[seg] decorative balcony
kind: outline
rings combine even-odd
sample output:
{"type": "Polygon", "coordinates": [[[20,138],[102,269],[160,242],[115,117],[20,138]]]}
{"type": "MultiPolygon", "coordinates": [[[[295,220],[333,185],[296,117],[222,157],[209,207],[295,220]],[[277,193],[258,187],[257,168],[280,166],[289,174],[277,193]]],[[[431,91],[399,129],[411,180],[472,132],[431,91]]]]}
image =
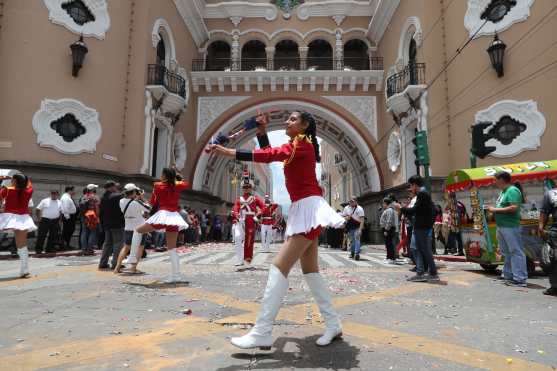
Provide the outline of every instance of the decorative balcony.
{"type": "Polygon", "coordinates": [[[193,91],[198,92],[200,86],[204,86],[207,92],[211,92],[214,85],[222,92],[225,86],[230,86],[233,92],[238,91],[238,86],[243,86],[245,91],[250,91],[252,85],[256,85],[257,91],[262,91],[264,86],[270,86],[272,91],[276,91],[277,86],[282,86],[285,92],[290,89],[290,85],[294,85],[298,91],[302,90],[304,85],[309,85],[311,91],[315,90],[316,85],[322,85],[324,90],[328,92],[330,84],[336,86],[337,91],[341,91],[345,85],[353,92],[359,84],[364,91],[368,91],[370,85],[375,85],[378,91],[382,89],[383,69],[383,61],[382,57],[356,58],[345,58],[340,60],[324,57],[296,57],[292,58],[243,58],[235,63],[229,58],[193,59],[191,72],[193,91]]]}
{"type": "Polygon", "coordinates": [[[408,111],[410,109],[411,105],[410,99],[414,100],[418,99],[421,93],[427,88],[425,74],[425,63],[408,64],[402,71],[391,76],[386,80],[387,100],[387,107],[398,116],[400,113],[408,111]]]}
{"type": "Polygon", "coordinates": [[[186,83],[184,78],[177,74],[170,72],[165,66],[157,64],[148,64],[147,84],[146,88],[150,90],[156,100],[162,100],[161,105],[162,112],[167,112],[176,115],[182,111],[185,107],[186,89],[186,83]]]}

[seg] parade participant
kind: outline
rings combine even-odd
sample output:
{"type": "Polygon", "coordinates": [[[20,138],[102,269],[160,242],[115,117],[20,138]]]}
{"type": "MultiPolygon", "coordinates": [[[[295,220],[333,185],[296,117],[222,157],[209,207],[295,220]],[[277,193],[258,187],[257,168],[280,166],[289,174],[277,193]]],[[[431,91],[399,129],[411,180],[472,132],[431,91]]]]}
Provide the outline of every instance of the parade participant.
{"type": "Polygon", "coordinates": [[[318,237],[323,227],[343,225],[344,221],[327,203],[322,196],[322,191],[316,179],[316,164],[320,159],[315,120],[311,114],[296,111],[291,113],[285,124],[286,133],[290,138],[289,142],[277,148],[269,147],[269,140],[266,134],[266,122],[259,126],[257,131],[260,149],[253,150],[231,149],[216,145],[210,145],[210,150],[215,154],[233,157],[241,161],[252,161],[266,163],[283,161],[286,187],[292,202],[288,215],[286,230],[287,239],[270,267],[268,280],[259,314],[254,327],[244,336],[230,339],[232,344],[243,349],[255,348],[270,349],[273,343],[272,334],[273,322],[277,315],[283,299],[288,290],[288,274],[295,263],[300,260],[302,271],[305,279],[318,305],[326,326],[325,334],[316,340],[316,345],[323,346],[330,344],[333,340],[341,337],[342,329],[339,317],[332,305],[330,294],[326,284],[319,272],[318,261],[318,237]]]}
{"type": "Polygon", "coordinates": [[[259,217],[261,221],[261,241],[262,245],[261,252],[267,253],[270,252],[270,247],[274,232],[273,227],[275,220],[274,214],[278,206],[276,203],[272,203],[269,195],[265,195],[264,206],[261,212],[259,217]]]}
{"type": "Polygon", "coordinates": [[[74,185],[65,187],[65,192],[60,199],[61,203],[61,211],[63,216],[62,223],[63,221],[62,239],[64,244],[64,248],[69,250],[71,248],[70,244],[75,228],[77,215],[77,211],[76,204],[73,199],[75,195],[74,185]]]}
{"type": "Polygon", "coordinates": [[[124,197],[119,201],[119,205],[125,220],[124,235],[124,246],[120,251],[114,273],[120,273],[123,261],[129,251],[130,253],[125,263],[131,266],[129,273],[138,273],[137,268],[138,261],[142,257],[146,236],[141,235],[135,239],[141,239],[140,245],[134,245],[134,250],[130,249],[134,235],[139,234],[134,229],[145,222],[144,214],[151,209],[143,200],[143,194],[139,188],[133,183],[129,183],[124,186],[124,197]]]}
{"type": "Polygon", "coordinates": [[[35,251],[38,255],[43,252],[44,242],[48,234],[47,246],[44,252],[56,252],[55,243],[59,242],[59,225],[61,213],[61,202],[59,199],[59,194],[58,190],[52,190],[50,193],[50,197],[45,198],[40,201],[36,208],[36,218],[39,222],[35,247],[35,251]]]}
{"type": "Polygon", "coordinates": [[[176,250],[176,243],[179,230],[187,228],[187,224],[178,212],[178,208],[180,197],[180,193],[189,187],[189,183],[182,180],[181,175],[177,173],[175,168],[163,168],[160,181],[155,183],[149,204],[157,211],[146,221],[134,230],[139,233],[133,235],[131,243],[131,251],[138,251],[142,239],[142,235],[160,229],[165,230],[167,249],[169,254],[171,265],[171,275],[164,281],[167,283],[185,282],[180,273],[180,266],[179,257],[176,250]]]}
{"type": "Polygon", "coordinates": [[[245,261],[249,265],[253,258],[253,251],[257,219],[256,216],[265,206],[263,200],[259,197],[252,194],[253,186],[249,178],[249,174],[244,173],[244,179],[242,183],[242,195],[236,199],[235,203],[232,210],[236,220],[234,231],[235,250],[237,259],[236,266],[243,266],[245,261]]]}
{"type": "MultiPolygon", "coordinates": [[[[21,173],[16,173],[11,178],[11,185],[9,186],[0,188],[0,200],[4,205],[4,209],[0,216],[0,231],[14,231],[17,250],[20,260],[20,278],[25,278],[29,277],[28,260],[27,233],[36,230],[37,228],[29,214],[29,203],[33,192],[33,188],[31,182],[28,177],[21,173]]],[[[5,177],[1,179],[10,179],[10,177],[5,177]]]]}

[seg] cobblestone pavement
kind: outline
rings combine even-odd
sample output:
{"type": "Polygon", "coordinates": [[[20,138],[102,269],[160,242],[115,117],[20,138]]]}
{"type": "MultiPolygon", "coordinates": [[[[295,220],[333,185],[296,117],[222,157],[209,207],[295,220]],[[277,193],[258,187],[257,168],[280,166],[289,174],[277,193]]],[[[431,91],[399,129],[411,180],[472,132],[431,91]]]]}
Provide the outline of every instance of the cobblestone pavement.
{"type": "Polygon", "coordinates": [[[408,265],[390,265],[383,262],[384,252],[374,247],[365,247],[361,261],[349,260],[345,252],[321,248],[320,265],[333,293],[335,305],[343,317],[344,339],[325,348],[317,348],[313,343],[322,330],[323,324],[304,283],[298,266],[290,274],[290,289],[278,318],[274,333],[276,340],[272,351],[240,351],[229,344],[229,337],[244,333],[255,320],[266,280],[267,270],[275,253],[263,254],[256,251],[253,269],[238,271],[233,265],[233,247],[229,244],[206,244],[190,249],[181,249],[181,269],[189,278],[189,284],[165,285],[158,280],[170,269],[166,253],[152,253],[139,267],[147,273],[139,276],[119,275],[97,269],[98,257],[59,257],[47,259],[31,259],[32,278],[17,280],[18,260],[0,261],[0,370],[72,369],[79,370],[223,370],[275,369],[333,370],[554,370],[557,366],[557,299],[540,294],[547,285],[547,277],[531,277],[528,288],[510,288],[501,284],[474,264],[446,262],[441,270],[442,283],[438,284],[409,283],[405,280],[410,274],[408,265]]]}

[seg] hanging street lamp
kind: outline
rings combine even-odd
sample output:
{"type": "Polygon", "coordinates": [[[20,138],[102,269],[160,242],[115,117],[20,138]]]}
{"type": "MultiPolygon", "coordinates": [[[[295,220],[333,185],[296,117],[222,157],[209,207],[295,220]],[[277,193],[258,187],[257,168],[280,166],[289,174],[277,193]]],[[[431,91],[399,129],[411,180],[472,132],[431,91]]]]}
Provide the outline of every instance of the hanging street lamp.
{"type": "Polygon", "coordinates": [[[81,35],[79,40],[70,45],[72,56],[73,63],[72,68],[72,76],[77,77],[78,73],[82,66],[86,55],[88,51],[88,47],[83,40],[83,36],[81,35]]]}
{"type": "Polygon", "coordinates": [[[487,50],[493,67],[496,71],[498,77],[504,77],[504,67],[503,67],[505,48],[506,50],[506,44],[498,38],[496,33],[494,39],[487,50]]]}

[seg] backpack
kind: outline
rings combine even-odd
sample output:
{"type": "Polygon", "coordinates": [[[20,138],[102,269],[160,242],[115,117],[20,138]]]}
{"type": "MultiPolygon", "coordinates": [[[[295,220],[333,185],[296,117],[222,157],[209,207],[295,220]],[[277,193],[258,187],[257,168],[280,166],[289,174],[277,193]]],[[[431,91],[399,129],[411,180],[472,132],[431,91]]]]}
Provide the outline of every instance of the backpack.
{"type": "Polygon", "coordinates": [[[99,218],[94,210],[89,210],[85,211],[84,216],[85,225],[88,229],[92,230],[96,230],[100,222],[99,218]]]}

